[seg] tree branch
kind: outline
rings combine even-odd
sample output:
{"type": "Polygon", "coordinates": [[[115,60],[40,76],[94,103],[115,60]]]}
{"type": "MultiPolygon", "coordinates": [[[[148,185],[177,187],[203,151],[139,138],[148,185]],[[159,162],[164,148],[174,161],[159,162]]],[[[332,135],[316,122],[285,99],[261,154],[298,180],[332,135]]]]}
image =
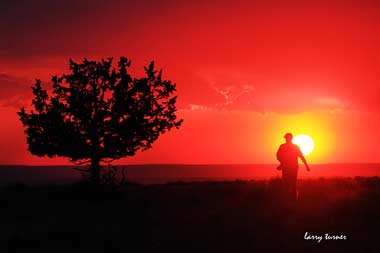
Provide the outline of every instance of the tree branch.
{"type": "Polygon", "coordinates": [[[113,159],[109,158],[108,160],[106,159],[100,159],[100,161],[105,163],[109,164],[116,160],[117,159],[113,159]]]}
{"type": "Polygon", "coordinates": [[[86,160],[84,161],[78,162],[72,161],[76,166],[89,165],[90,164],[90,160],[86,160]]]}

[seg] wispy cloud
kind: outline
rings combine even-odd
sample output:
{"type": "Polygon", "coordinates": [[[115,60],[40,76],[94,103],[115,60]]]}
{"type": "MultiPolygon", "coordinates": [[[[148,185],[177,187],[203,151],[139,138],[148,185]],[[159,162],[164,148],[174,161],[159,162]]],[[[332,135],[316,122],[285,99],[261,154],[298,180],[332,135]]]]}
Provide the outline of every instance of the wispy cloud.
{"type": "Polygon", "coordinates": [[[254,86],[250,84],[239,85],[235,85],[231,84],[230,86],[224,87],[218,87],[218,84],[215,82],[211,82],[210,85],[213,89],[213,90],[219,94],[224,97],[225,100],[224,105],[231,105],[235,104],[239,102],[239,98],[244,95],[247,94],[249,95],[254,90],[254,86]]]}

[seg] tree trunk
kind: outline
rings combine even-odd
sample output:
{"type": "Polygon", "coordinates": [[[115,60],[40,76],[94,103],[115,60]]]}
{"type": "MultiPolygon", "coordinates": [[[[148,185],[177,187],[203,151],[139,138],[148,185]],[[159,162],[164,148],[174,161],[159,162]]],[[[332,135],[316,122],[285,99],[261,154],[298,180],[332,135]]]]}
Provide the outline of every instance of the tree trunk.
{"type": "Polygon", "coordinates": [[[99,185],[100,183],[100,159],[97,157],[93,157],[91,160],[91,182],[95,184],[95,185],[99,185]]]}

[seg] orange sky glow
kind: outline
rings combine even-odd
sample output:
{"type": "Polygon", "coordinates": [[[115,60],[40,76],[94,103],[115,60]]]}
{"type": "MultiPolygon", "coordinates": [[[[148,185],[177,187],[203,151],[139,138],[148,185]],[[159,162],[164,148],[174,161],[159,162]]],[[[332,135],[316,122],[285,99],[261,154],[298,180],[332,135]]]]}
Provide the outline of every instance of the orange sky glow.
{"type": "Polygon", "coordinates": [[[15,113],[20,106],[29,103],[31,96],[30,86],[35,78],[41,78],[47,88],[50,75],[66,73],[69,57],[79,60],[85,57],[92,59],[111,56],[125,56],[132,59],[132,69],[136,75],[141,74],[143,65],[154,59],[164,72],[164,77],[177,83],[179,116],[185,120],[182,127],[160,137],[151,150],[117,161],[121,164],[168,163],[216,164],[276,163],[275,154],[286,132],[311,135],[315,144],[314,151],[306,157],[310,163],[376,163],[380,162],[380,99],[379,71],[380,63],[380,4],[373,1],[294,1],[233,1],[147,1],[94,1],[90,8],[85,1],[69,1],[54,5],[42,0],[31,3],[13,3],[9,1],[0,4],[0,99],[0,112],[2,119],[0,126],[0,164],[69,164],[68,160],[59,158],[49,159],[34,157],[28,153],[23,129],[15,113]]]}

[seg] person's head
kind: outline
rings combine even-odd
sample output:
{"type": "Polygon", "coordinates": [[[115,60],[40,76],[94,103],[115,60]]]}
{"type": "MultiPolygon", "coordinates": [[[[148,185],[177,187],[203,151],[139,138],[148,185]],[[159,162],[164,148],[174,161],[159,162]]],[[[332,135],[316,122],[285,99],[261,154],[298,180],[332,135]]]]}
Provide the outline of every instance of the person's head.
{"type": "Polygon", "coordinates": [[[286,133],[284,136],[285,139],[287,143],[291,143],[293,138],[293,135],[290,133],[286,133]]]}

